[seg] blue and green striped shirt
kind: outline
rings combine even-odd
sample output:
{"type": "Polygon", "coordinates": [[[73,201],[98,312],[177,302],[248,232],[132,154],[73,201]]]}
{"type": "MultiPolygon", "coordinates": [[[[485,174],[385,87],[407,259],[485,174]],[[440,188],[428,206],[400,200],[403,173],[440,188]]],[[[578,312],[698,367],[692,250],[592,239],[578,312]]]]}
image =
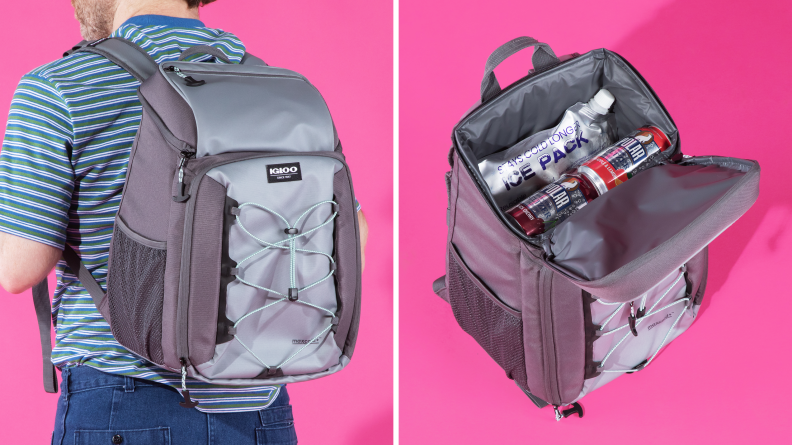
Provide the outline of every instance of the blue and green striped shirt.
{"type": "MultiPolygon", "coordinates": [[[[104,286],[113,225],[126,176],[130,151],[143,112],[136,94],[139,82],[125,71],[103,57],[89,53],[77,53],[38,68],[23,77],[14,95],[0,158],[0,231],[60,248],[67,243],[75,248],[97,281],[104,286]]],[[[60,368],[85,365],[110,373],[156,381],[176,388],[180,388],[180,376],[134,356],[116,342],[107,323],[98,312],[92,299],[71,271],[60,261],[56,270],[58,283],[53,300],[53,318],[57,320],[53,363],[60,368]]],[[[211,45],[221,50],[233,62],[239,62],[246,51],[242,42],[233,34],[205,27],[201,21],[160,16],[139,16],[131,19],[113,33],[138,44],[159,63],[177,60],[183,50],[196,45],[211,45]]],[[[197,409],[206,412],[224,412],[258,410],[268,406],[278,396],[278,385],[247,387],[218,386],[188,379],[188,388],[192,397],[200,402],[197,409]]],[[[189,60],[202,60],[210,56],[201,55],[189,60]]]]}

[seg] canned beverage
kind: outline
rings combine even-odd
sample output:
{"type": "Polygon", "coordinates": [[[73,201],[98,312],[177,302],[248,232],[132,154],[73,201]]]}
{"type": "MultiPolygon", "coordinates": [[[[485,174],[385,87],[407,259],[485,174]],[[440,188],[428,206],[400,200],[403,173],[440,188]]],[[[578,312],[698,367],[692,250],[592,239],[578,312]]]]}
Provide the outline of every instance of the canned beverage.
{"type": "Polygon", "coordinates": [[[671,147],[671,142],[662,130],[654,126],[641,127],[631,134],[612,146],[607,148],[594,158],[584,163],[578,168],[578,172],[591,182],[600,195],[612,189],[641,171],[658,163],[648,159],[655,154],[666,150],[671,147]]]}
{"type": "Polygon", "coordinates": [[[647,168],[660,163],[655,155],[668,149],[671,145],[669,138],[658,127],[646,126],[640,128],[616,144],[605,149],[571,173],[567,173],[558,180],[546,186],[509,210],[507,214],[513,217],[516,221],[529,236],[541,234],[552,228],[566,219],[589,202],[647,168]]]}
{"type": "Polygon", "coordinates": [[[564,175],[558,180],[544,187],[507,212],[511,215],[529,236],[540,234],[548,230],[563,221],[585,205],[596,196],[580,178],[573,175],[564,175]]]}

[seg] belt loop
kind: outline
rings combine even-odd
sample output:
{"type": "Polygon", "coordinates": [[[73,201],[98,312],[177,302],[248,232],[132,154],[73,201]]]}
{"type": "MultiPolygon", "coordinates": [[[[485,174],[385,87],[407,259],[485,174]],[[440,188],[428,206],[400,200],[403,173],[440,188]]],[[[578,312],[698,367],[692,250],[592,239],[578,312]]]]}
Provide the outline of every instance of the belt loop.
{"type": "Polygon", "coordinates": [[[69,395],[70,380],[71,372],[71,368],[62,368],[61,373],[61,377],[62,381],[61,386],[61,390],[65,396],[69,395]]]}
{"type": "Polygon", "coordinates": [[[130,393],[134,392],[135,390],[135,386],[134,379],[130,377],[126,376],[124,376],[124,388],[125,392],[130,393]]]}

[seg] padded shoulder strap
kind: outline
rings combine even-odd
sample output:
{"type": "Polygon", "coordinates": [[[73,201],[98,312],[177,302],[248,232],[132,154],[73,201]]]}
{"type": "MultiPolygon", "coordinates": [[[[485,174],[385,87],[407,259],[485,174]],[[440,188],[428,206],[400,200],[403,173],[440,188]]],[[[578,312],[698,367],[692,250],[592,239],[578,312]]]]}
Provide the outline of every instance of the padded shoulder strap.
{"type": "Polygon", "coordinates": [[[246,52],[241,59],[240,63],[244,65],[249,65],[268,66],[267,63],[263,60],[247,52],[246,52]]]}
{"type": "Polygon", "coordinates": [[[80,52],[88,52],[101,55],[105,57],[128,72],[137,79],[142,82],[155,73],[158,68],[157,64],[144,50],[134,43],[128,40],[118,37],[112,37],[98,40],[93,42],[81,42],[71,50],[66,52],[64,56],[80,52]]]}
{"type": "MultiPolygon", "coordinates": [[[[51,304],[46,276],[42,281],[33,287],[32,293],[39,329],[42,352],[43,378],[45,391],[49,393],[57,393],[57,379],[54,366],[51,361],[51,328],[52,324],[51,313],[51,304]]],[[[84,264],[80,260],[79,256],[69,244],[64,246],[63,257],[67,265],[78,278],[83,286],[91,296],[98,310],[105,294],[101,287],[84,264]]]]}

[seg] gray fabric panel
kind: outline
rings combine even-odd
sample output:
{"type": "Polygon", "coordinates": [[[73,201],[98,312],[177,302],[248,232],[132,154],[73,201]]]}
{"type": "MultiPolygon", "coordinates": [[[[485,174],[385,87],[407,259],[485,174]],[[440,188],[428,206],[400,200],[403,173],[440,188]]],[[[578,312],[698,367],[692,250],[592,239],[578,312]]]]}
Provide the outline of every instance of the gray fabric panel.
{"type": "Polygon", "coordinates": [[[182,61],[191,56],[197,54],[203,54],[210,55],[228,64],[231,63],[230,59],[219,49],[215,47],[208,45],[196,45],[189,48],[182,52],[178,60],[182,61]]]}
{"type": "Polygon", "coordinates": [[[472,181],[467,170],[462,165],[459,174],[454,175],[459,179],[457,197],[452,210],[454,220],[452,244],[456,245],[462,259],[490,290],[507,305],[519,311],[521,301],[518,276],[520,265],[520,240],[504,227],[492,212],[472,181]]]}
{"type": "Polygon", "coordinates": [[[168,214],[173,200],[171,191],[174,173],[177,168],[179,160],[178,153],[169,146],[148,116],[144,112],[136,142],[133,146],[121,203],[118,213],[130,229],[149,239],[157,241],[166,241],[169,228],[168,214]]]}
{"type": "MultiPolygon", "coordinates": [[[[207,175],[226,187],[228,195],[240,203],[255,202],[275,210],[292,223],[306,210],[318,202],[333,199],[333,177],[344,165],[330,158],[306,156],[278,156],[231,163],[212,169],[207,175]],[[261,178],[268,165],[300,162],[302,181],[268,183],[261,178]]],[[[330,318],[326,312],[299,303],[286,301],[248,317],[237,328],[237,335],[270,366],[277,365],[302,347],[294,341],[310,340],[329,324],[330,318]]],[[[212,379],[244,379],[259,375],[264,368],[238,341],[217,345],[213,359],[196,367],[204,377],[212,379]]],[[[270,250],[239,266],[241,278],[285,294],[289,286],[289,255],[283,250],[270,250]]],[[[331,330],[316,346],[311,345],[283,367],[285,376],[320,372],[338,364],[342,353],[331,330]]],[[[282,298],[236,281],[228,285],[226,315],[235,322],[243,315],[282,298]]],[[[258,237],[267,241],[284,239],[284,222],[267,211],[245,206],[240,216],[245,227],[258,237]]],[[[329,260],[322,255],[297,254],[296,261],[298,287],[303,287],[325,276],[329,270],[329,260]]],[[[332,278],[299,293],[300,299],[333,311],[337,311],[337,298],[332,278]]],[[[231,228],[229,240],[229,257],[238,262],[261,249],[260,245],[241,230],[237,224],[231,228]]],[[[298,241],[298,248],[333,253],[333,223],[298,241]]],[[[325,204],[315,209],[302,219],[298,227],[305,231],[322,224],[332,213],[330,204],[325,204]]]]}
{"type": "MultiPolygon", "coordinates": [[[[169,226],[167,242],[166,268],[164,290],[162,345],[163,349],[164,365],[172,370],[179,370],[181,366],[177,352],[177,341],[178,337],[177,326],[177,308],[184,226],[186,203],[171,202],[169,216],[169,226]]],[[[172,181],[171,196],[175,196],[178,191],[178,184],[174,174],[172,181]]],[[[185,177],[189,180],[191,176],[190,170],[185,170],[185,177]]]]}
{"type": "Polygon", "coordinates": [[[192,238],[189,309],[188,310],[188,344],[191,363],[198,364],[203,363],[211,359],[214,353],[218,312],[218,300],[221,270],[222,238],[226,189],[210,177],[204,177],[196,195],[190,199],[196,199],[194,223],[192,238]]]}
{"type": "MultiPolygon", "coordinates": [[[[731,189],[692,223],[658,246],[615,271],[597,280],[590,281],[573,276],[552,262],[546,264],[560,271],[580,287],[602,299],[614,302],[627,301],[645,292],[680,265],[686,262],[727,228],[751,207],[759,194],[759,165],[752,161],[740,161],[728,158],[728,161],[750,169],[731,189]]],[[[620,191],[618,187],[604,196],[620,191]]],[[[630,181],[640,181],[640,175],[630,181]]],[[[715,160],[723,158],[708,158],[715,160]]]]}
{"type": "Polygon", "coordinates": [[[570,403],[578,397],[583,385],[585,366],[585,337],[581,289],[556,273],[551,277],[551,298],[553,325],[555,344],[558,382],[561,401],[565,403],[570,403]]]}
{"type": "Polygon", "coordinates": [[[333,124],[327,106],[318,91],[301,76],[288,70],[252,65],[229,65],[183,62],[165,63],[160,70],[191,107],[195,115],[198,131],[197,157],[235,151],[331,151],[335,149],[333,124]],[[197,79],[206,81],[205,85],[190,88],[175,73],[163,70],[172,66],[197,79]]]}
{"type": "Polygon", "coordinates": [[[485,102],[501,92],[501,88],[494,74],[494,69],[501,63],[514,54],[524,49],[531,47],[536,47],[532,56],[532,63],[535,70],[540,71],[547,69],[560,62],[549,45],[540,42],[530,37],[525,36],[516,38],[504,44],[498,48],[488,57],[485,68],[485,73],[480,87],[481,101],[485,102]]]}
{"type": "Polygon", "coordinates": [[[618,56],[608,50],[598,49],[566,62],[551,71],[536,75],[514,87],[509,94],[500,96],[469,115],[456,127],[456,137],[464,151],[470,153],[471,164],[483,157],[512,145],[532,134],[554,126],[567,108],[580,101],[587,101],[601,88],[607,88],[616,98],[614,111],[620,139],[643,124],[651,123],[662,129],[675,145],[677,140],[677,129],[662,107],[643,83],[618,56]]]}
{"type": "Polygon", "coordinates": [[[339,214],[336,219],[334,236],[335,252],[334,256],[337,263],[336,279],[338,295],[340,318],[335,337],[338,346],[343,350],[345,355],[351,358],[356,344],[360,306],[361,284],[360,243],[356,207],[348,170],[343,168],[334,174],[334,199],[339,205],[338,210],[339,214]]]}
{"type": "Polygon", "coordinates": [[[102,39],[84,46],[75,52],[89,52],[101,55],[107,58],[111,61],[127,71],[134,77],[142,82],[150,77],[157,69],[157,64],[147,53],[134,43],[120,37],[112,37],[114,38],[102,39]]]}
{"type": "Polygon", "coordinates": [[[598,280],[670,239],[698,218],[732,188],[745,174],[716,166],[695,166],[663,165],[648,170],[633,178],[627,183],[599,197],[569,219],[555,230],[551,239],[551,249],[555,257],[552,262],[577,275],[588,280],[598,280]]]}
{"type": "Polygon", "coordinates": [[[193,147],[197,145],[197,128],[193,111],[179,92],[175,90],[159,71],[140,86],[139,92],[171,133],[177,138],[193,147]]]}
{"type": "Polygon", "coordinates": [[[294,383],[312,380],[331,375],[341,370],[349,364],[350,360],[347,356],[341,356],[339,360],[338,364],[332,366],[325,370],[319,372],[299,375],[288,375],[266,379],[210,379],[196,372],[192,367],[188,368],[188,375],[200,381],[218,385],[269,385],[294,383]]]}
{"type": "Polygon", "coordinates": [[[52,308],[48,288],[47,278],[46,277],[32,288],[32,296],[37,319],[40,337],[42,356],[43,382],[45,391],[49,393],[58,393],[58,383],[54,365],[52,364],[51,357],[52,346],[51,343],[51,332],[53,323],[52,318],[52,308]]]}
{"type": "Polygon", "coordinates": [[[517,295],[522,299],[521,306],[521,316],[523,324],[523,343],[526,365],[527,389],[538,398],[545,400],[550,400],[550,396],[545,387],[544,360],[544,345],[542,337],[542,325],[540,307],[540,292],[539,281],[541,266],[537,264],[532,254],[523,246],[521,250],[521,256],[519,274],[519,280],[521,287],[517,295]]]}

